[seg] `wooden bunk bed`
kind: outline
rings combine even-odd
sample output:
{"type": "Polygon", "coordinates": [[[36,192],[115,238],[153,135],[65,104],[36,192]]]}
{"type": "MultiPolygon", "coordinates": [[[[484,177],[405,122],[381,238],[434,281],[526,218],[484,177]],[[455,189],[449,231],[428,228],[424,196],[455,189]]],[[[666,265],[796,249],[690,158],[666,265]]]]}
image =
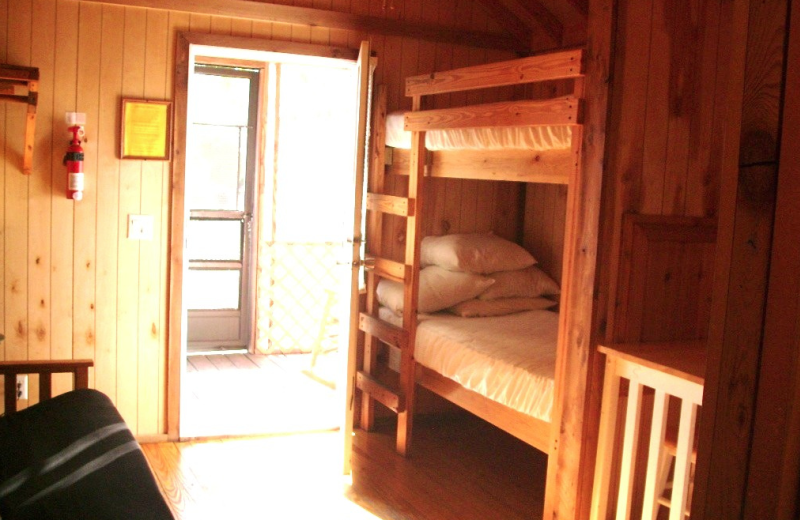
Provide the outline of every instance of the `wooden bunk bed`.
{"type": "Polygon", "coordinates": [[[405,456],[409,453],[417,383],[547,453],[550,449],[552,430],[550,421],[524,413],[467,388],[453,380],[415,362],[414,348],[417,340],[420,279],[420,253],[425,176],[569,185],[578,173],[582,137],[583,49],[575,49],[406,78],[406,94],[412,98],[412,111],[403,115],[404,129],[411,132],[409,149],[391,148],[387,158],[382,157],[387,132],[385,128],[385,103],[377,102],[374,108],[372,172],[369,181],[367,199],[367,288],[365,310],[359,316],[359,328],[365,333],[363,356],[355,384],[361,395],[360,426],[367,431],[373,427],[376,400],[397,414],[397,451],[405,456]],[[507,101],[435,110],[423,110],[423,97],[432,95],[516,85],[536,84],[556,80],[572,80],[569,94],[545,99],[507,101]],[[466,150],[459,147],[427,151],[430,141],[425,134],[443,131],[502,131],[519,128],[546,129],[554,126],[567,130],[568,139],[559,139],[559,145],[542,147],[511,144],[502,136],[500,145],[466,150]],[[393,261],[381,255],[382,217],[387,214],[406,218],[404,262],[393,261]],[[403,283],[403,315],[393,324],[379,316],[376,288],[381,279],[403,283]],[[385,194],[385,173],[409,175],[407,197],[385,194]],[[390,350],[390,359],[400,360],[393,367],[399,374],[392,383],[382,377],[378,356],[380,343],[390,350]]]}

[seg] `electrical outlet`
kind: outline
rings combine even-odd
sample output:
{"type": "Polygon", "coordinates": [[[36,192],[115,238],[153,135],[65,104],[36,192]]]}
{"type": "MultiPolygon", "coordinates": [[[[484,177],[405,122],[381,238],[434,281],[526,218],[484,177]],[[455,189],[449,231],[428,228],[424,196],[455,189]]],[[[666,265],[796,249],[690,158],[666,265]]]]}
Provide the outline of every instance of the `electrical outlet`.
{"type": "Polygon", "coordinates": [[[28,400],[28,375],[16,375],[16,394],[17,400],[28,400]]]}

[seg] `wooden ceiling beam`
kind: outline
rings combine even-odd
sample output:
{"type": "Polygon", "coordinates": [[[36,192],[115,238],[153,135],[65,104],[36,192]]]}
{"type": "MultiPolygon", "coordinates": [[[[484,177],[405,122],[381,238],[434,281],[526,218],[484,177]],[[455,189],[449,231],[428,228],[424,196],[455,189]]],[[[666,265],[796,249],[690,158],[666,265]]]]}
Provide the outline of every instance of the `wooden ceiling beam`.
{"type": "Polygon", "coordinates": [[[563,23],[550,10],[537,0],[502,0],[515,15],[533,27],[539,27],[559,46],[563,40],[563,23]]]}
{"type": "Polygon", "coordinates": [[[585,18],[589,17],[588,16],[588,4],[587,0],[567,0],[567,4],[569,5],[585,18]]]}
{"type": "Polygon", "coordinates": [[[512,34],[518,40],[524,43],[529,51],[532,34],[532,28],[518,17],[501,2],[496,0],[476,0],[479,5],[505,30],[512,34]]]}
{"type": "Polygon", "coordinates": [[[561,45],[563,36],[563,26],[559,19],[540,3],[536,0],[476,0],[492,18],[515,37],[527,42],[527,46],[531,48],[533,36],[539,31],[543,31],[549,40],[556,46],[561,45]]]}
{"type": "Polygon", "coordinates": [[[530,49],[529,43],[513,37],[485,32],[467,31],[425,24],[312,8],[289,6],[260,1],[240,0],[80,0],[86,2],[110,4],[166,10],[170,10],[264,21],[304,25],[410,37],[430,41],[458,44],[484,48],[506,50],[527,54],[530,49]]]}

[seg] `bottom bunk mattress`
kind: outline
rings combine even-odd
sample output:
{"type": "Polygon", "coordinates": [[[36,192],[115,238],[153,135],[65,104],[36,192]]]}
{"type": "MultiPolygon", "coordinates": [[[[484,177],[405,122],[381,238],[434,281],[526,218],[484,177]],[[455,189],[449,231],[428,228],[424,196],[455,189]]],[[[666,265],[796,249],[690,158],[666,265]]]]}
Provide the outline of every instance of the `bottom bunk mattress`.
{"type": "MultiPolygon", "coordinates": [[[[554,395],[554,382],[558,329],[558,313],[546,310],[536,310],[495,317],[460,317],[449,314],[420,315],[414,354],[416,362],[458,383],[466,388],[523,413],[544,421],[550,422],[554,395]]],[[[402,319],[389,309],[381,308],[381,318],[398,326],[402,319]]]]}

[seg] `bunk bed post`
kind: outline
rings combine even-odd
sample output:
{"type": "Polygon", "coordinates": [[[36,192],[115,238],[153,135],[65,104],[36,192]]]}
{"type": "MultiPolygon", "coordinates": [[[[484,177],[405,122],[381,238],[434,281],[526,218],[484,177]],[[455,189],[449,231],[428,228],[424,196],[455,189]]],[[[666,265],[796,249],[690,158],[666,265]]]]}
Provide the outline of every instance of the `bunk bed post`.
{"type": "MultiPolygon", "coordinates": [[[[384,150],[385,140],[385,122],[387,97],[385,84],[376,86],[373,114],[371,153],[371,160],[368,183],[368,193],[383,193],[385,186],[384,150]]],[[[367,228],[366,232],[369,239],[366,243],[366,250],[368,255],[374,257],[382,257],[382,237],[383,213],[376,211],[369,211],[367,217],[367,228]]],[[[366,431],[371,431],[374,427],[375,401],[368,392],[361,391],[359,426],[366,431]]],[[[364,337],[364,348],[362,364],[362,370],[368,374],[372,373],[376,363],[378,340],[374,335],[367,332],[364,337]]],[[[375,317],[377,313],[376,308],[375,288],[377,283],[378,274],[369,269],[367,276],[366,312],[375,317]]]]}
{"type": "MultiPolygon", "coordinates": [[[[412,136],[408,194],[409,204],[416,209],[407,216],[405,261],[406,267],[404,298],[403,327],[407,332],[407,345],[401,352],[400,371],[400,385],[405,397],[406,409],[398,414],[397,437],[397,452],[404,456],[409,456],[412,431],[416,377],[414,358],[414,347],[416,338],[419,283],[420,246],[422,225],[420,211],[423,206],[425,159],[425,131],[413,131],[412,136]]],[[[420,111],[422,103],[421,96],[415,95],[412,99],[412,111],[420,111]]]]}
{"type": "Polygon", "coordinates": [[[610,86],[613,67],[613,38],[618,4],[613,0],[589,0],[588,24],[584,80],[574,85],[590,93],[585,98],[584,122],[581,138],[580,166],[569,185],[562,279],[568,281],[568,287],[562,286],[561,312],[563,316],[559,329],[559,344],[556,365],[556,381],[561,381],[555,394],[552,428],[553,438],[549,455],[543,520],[589,518],[600,415],[600,394],[603,382],[603,365],[594,347],[597,343],[606,295],[598,294],[599,284],[596,278],[600,239],[601,199],[610,195],[603,190],[604,161],[610,86]]]}

